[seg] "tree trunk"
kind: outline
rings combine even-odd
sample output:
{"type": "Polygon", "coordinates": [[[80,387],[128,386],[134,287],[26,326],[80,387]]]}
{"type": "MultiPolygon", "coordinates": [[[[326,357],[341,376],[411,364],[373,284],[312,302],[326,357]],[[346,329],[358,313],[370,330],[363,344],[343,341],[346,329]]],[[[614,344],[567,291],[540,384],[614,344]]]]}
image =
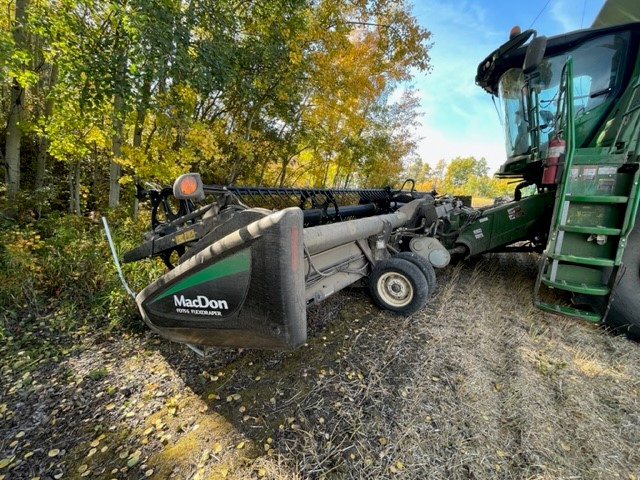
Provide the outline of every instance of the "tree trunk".
{"type": "MultiPolygon", "coordinates": [[[[151,86],[149,78],[145,78],[143,85],[141,104],[137,110],[136,120],[134,128],[132,146],[139,149],[142,145],[142,137],[146,115],[147,104],[149,100],[151,86]]],[[[139,202],[138,197],[134,196],[132,216],[134,220],[138,220],[139,202]]],[[[135,177],[136,184],[138,182],[137,177],[135,177]]]]}
{"type": "Polygon", "coordinates": [[[7,125],[6,136],[5,157],[6,167],[5,180],[7,187],[7,196],[10,200],[15,198],[20,188],[20,159],[21,137],[21,130],[19,124],[22,111],[22,102],[24,98],[24,89],[14,80],[11,92],[10,114],[7,125]]]}
{"type": "Polygon", "coordinates": [[[118,89],[114,95],[112,125],[113,130],[112,141],[112,159],[110,163],[110,173],[109,208],[114,208],[119,205],[120,195],[120,189],[121,165],[119,161],[122,156],[122,152],[124,113],[124,96],[123,98],[127,57],[123,50],[125,46],[121,36],[120,25],[117,24],[115,34],[115,50],[118,54],[115,78],[115,82],[118,89]]]}
{"type": "MultiPolygon", "coordinates": [[[[234,183],[237,177],[239,169],[241,168],[241,162],[247,158],[244,154],[236,154],[231,170],[230,174],[226,183],[230,185],[234,183]]],[[[246,124],[244,138],[247,141],[249,141],[251,137],[251,133],[252,123],[255,117],[258,112],[254,111],[254,112],[250,114],[246,124]]]]}
{"type": "Polygon", "coordinates": [[[75,161],[72,168],[72,171],[69,172],[69,186],[70,190],[69,201],[69,212],[73,214],[79,215],[81,214],[80,199],[80,161],[75,161]]]}
{"type": "MultiPolygon", "coordinates": [[[[49,141],[48,134],[43,130],[38,139],[38,148],[37,163],[34,189],[37,190],[43,187],[44,183],[46,168],[46,164],[48,153],[49,141]]],[[[53,88],[57,82],[58,71],[58,67],[56,63],[51,65],[51,70],[47,92],[46,91],[47,98],[45,105],[43,124],[45,129],[53,112],[54,103],[53,96],[50,95],[53,88]]]]}
{"type": "MultiPolygon", "coordinates": [[[[7,195],[8,199],[15,199],[20,188],[20,153],[22,132],[19,124],[22,114],[24,98],[24,89],[14,77],[11,92],[9,110],[9,115],[7,123],[5,153],[5,181],[7,188],[7,195]]],[[[13,36],[16,50],[22,49],[25,45],[24,25],[26,21],[26,11],[28,0],[16,0],[13,36]]]]}
{"type": "Polygon", "coordinates": [[[118,162],[122,155],[122,135],[123,123],[121,114],[123,105],[123,99],[120,94],[116,94],[114,100],[114,108],[113,123],[114,133],[112,139],[112,151],[113,157],[110,163],[110,180],[109,203],[109,208],[114,208],[118,206],[120,197],[120,185],[119,181],[121,174],[121,166],[118,162]]]}

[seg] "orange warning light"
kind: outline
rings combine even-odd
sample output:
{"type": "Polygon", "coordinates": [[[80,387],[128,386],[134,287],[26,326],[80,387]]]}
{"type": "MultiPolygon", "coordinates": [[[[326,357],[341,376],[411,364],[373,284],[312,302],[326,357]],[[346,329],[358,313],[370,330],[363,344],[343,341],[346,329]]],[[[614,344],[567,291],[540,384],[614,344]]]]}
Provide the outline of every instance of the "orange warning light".
{"type": "Polygon", "coordinates": [[[175,197],[184,200],[201,200],[204,198],[204,194],[202,181],[198,173],[190,173],[181,175],[174,183],[173,192],[175,197]]]}
{"type": "Polygon", "coordinates": [[[193,175],[183,176],[178,186],[180,193],[185,196],[190,196],[194,194],[198,189],[198,181],[193,175]]]}

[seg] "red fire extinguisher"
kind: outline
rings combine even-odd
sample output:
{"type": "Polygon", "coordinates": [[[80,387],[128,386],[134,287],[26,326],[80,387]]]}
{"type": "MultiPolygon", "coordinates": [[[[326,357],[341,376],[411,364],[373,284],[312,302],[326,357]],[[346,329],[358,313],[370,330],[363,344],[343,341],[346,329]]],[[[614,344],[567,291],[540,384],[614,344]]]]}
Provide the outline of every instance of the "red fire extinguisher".
{"type": "Polygon", "coordinates": [[[560,167],[564,161],[566,142],[562,139],[556,136],[549,140],[548,144],[547,155],[543,165],[544,166],[542,180],[542,185],[548,185],[557,184],[560,179],[559,178],[561,171],[560,167]]]}

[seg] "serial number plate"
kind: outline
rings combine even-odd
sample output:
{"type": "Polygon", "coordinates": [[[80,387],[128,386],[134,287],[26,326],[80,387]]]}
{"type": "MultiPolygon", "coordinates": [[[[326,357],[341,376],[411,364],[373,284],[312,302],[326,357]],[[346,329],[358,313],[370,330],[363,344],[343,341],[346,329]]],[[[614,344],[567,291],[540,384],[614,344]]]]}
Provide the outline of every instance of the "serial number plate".
{"type": "Polygon", "coordinates": [[[175,240],[176,244],[182,244],[196,239],[196,234],[195,229],[189,229],[191,230],[186,230],[186,231],[176,235],[175,240]]]}

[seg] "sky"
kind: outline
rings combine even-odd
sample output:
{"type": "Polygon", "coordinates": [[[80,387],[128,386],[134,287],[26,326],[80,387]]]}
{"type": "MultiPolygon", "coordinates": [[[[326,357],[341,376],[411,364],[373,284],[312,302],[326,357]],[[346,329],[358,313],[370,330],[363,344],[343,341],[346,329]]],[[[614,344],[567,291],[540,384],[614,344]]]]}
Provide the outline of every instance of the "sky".
{"type": "Polygon", "coordinates": [[[540,35],[550,36],[590,26],[605,0],[414,0],[413,12],[421,26],[431,31],[433,44],[430,53],[432,69],[429,73],[420,72],[415,75],[414,84],[420,95],[422,112],[421,125],[417,127],[417,135],[421,138],[418,153],[422,160],[433,167],[441,159],[450,160],[459,157],[485,158],[493,174],[506,159],[502,127],[491,96],[474,84],[478,63],[507,40],[512,27],[517,24],[524,30],[534,27],[540,35]]]}

